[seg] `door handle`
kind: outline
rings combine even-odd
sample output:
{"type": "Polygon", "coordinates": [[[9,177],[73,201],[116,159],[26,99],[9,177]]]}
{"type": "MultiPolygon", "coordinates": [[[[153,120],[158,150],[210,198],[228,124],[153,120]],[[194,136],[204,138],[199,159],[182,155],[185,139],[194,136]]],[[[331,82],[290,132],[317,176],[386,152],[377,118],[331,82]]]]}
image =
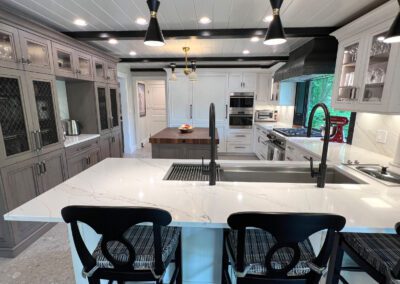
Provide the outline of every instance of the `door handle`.
{"type": "Polygon", "coordinates": [[[228,106],[226,103],[225,108],[225,119],[229,118],[228,117],[228,106]]]}
{"type": "Polygon", "coordinates": [[[42,163],[43,173],[43,174],[47,173],[47,171],[46,162],[44,161],[42,161],[41,165],[42,163]]]}
{"type": "Polygon", "coordinates": [[[190,104],[190,119],[194,118],[193,117],[193,106],[194,105],[190,104]]]}
{"type": "Polygon", "coordinates": [[[304,159],[308,161],[312,160],[311,159],[311,157],[303,156],[304,159]]]}

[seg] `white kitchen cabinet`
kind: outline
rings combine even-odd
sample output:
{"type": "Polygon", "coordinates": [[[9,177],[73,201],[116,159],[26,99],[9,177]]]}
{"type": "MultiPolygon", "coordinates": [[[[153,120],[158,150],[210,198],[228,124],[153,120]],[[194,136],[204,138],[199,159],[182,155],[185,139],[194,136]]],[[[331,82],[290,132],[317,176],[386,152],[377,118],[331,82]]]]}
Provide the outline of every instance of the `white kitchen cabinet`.
{"type": "Polygon", "coordinates": [[[257,74],[255,73],[251,73],[246,72],[242,73],[230,73],[229,76],[229,91],[234,92],[255,92],[257,88],[257,74]]]}
{"type": "Polygon", "coordinates": [[[253,140],[253,130],[251,129],[229,129],[226,136],[227,138],[227,152],[238,153],[249,153],[253,152],[253,140]]]}
{"type": "Polygon", "coordinates": [[[184,123],[192,124],[193,112],[192,97],[192,93],[193,83],[184,76],[178,76],[178,81],[168,81],[168,93],[169,103],[168,107],[169,123],[171,127],[179,126],[184,123]]]}
{"type": "Polygon", "coordinates": [[[339,43],[335,74],[335,81],[332,98],[332,105],[335,109],[359,112],[388,113],[396,114],[400,113],[400,97],[397,95],[397,91],[400,87],[400,83],[398,79],[400,75],[398,68],[395,67],[400,65],[400,49],[399,45],[393,44],[386,44],[382,41],[394,18],[397,13],[392,9],[399,10],[395,2],[383,5],[366,15],[362,17],[333,33],[334,36],[338,39],[339,43]]]}
{"type": "Polygon", "coordinates": [[[262,160],[268,160],[268,155],[269,157],[268,150],[268,145],[267,141],[269,140],[267,137],[267,131],[263,128],[260,126],[256,125],[254,129],[254,135],[253,133],[254,138],[254,142],[253,146],[254,148],[254,152],[259,159],[262,160]]]}
{"type": "Polygon", "coordinates": [[[305,150],[298,146],[294,143],[288,141],[286,142],[285,155],[285,160],[290,161],[309,161],[311,157],[314,161],[319,161],[320,157],[305,150]]]}
{"type": "Polygon", "coordinates": [[[281,106],[292,106],[295,104],[296,86],[296,82],[286,82],[282,81],[280,82],[273,82],[272,90],[271,95],[269,99],[269,103],[272,105],[281,106]]]}
{"type": "Polygon", "coordinates": [[[266,103],[270,102],[271,94],[272,82],[272,78],[271,74],[258,74],[257,86],[256,99],[257,102],[266,103]]]}

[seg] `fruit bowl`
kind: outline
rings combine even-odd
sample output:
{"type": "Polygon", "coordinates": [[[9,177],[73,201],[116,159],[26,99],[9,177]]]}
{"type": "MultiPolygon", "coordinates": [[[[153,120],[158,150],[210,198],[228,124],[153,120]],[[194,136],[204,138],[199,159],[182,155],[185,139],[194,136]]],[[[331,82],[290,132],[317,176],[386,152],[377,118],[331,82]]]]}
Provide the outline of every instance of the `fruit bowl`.
{"type": "Polygon", "coordinates": [[[179,129],[181,133],[189,133],[193,132],[193,127],[191,125],[187,124],[185,124],[181,125],[178,129],[179,129]]]}

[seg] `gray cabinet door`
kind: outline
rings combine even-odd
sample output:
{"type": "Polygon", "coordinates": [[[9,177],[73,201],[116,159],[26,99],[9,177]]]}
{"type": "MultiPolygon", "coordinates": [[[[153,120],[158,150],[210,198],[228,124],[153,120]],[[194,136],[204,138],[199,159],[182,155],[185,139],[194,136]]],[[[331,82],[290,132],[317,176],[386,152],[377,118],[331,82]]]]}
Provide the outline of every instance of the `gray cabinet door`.
{"type": "Polygon", "coordinates": [[[8,69],[4,68],[0,68],[0,166],[31,158],[37,155],[35,151],[37,147],[33,133],[34,127],[32,120],[30,101],[27,92],[24,73],[23,71],[8,69]]]}
{"type": "Polygon", "coordinates": [[[0,66],[9,68],[20,69],[24,69],[21,61],[21,50],[19,40],[18,30],[16,28],[0,23],[0,44],[1,48],[0,61],[0,66]]]}
{"type": "Polygon", "coordinates": [[[44,170],[41,176],[41,185],[40,194],[58,185],[67,179],[67,168],[64,148],[60,150],[50,153],[39,157],[39,161],[41,164],[44,170]]]}
{"type": "Polygon", "coordinates": [[[107,88],[106,84],[96,83],[96,103],[98,115],[99,134],[105,134],[110,133],[110,129],[111,125],[110,126],[109,107],[109,100],[107,94],[107,88]]]}
{"type": "MultiPolygon", "coordinates": [[[[6,205],[8,211],[12,210],[36,197],[40,191],[40,174],[37,157],[1,169],[1,173],[3,182],[6,205]]],[[[14,233],[14,239],[16,244],[35,232],[39,228],[44,224],[36,222],[11,222],[12,229],[14,233]]]]}
{"type": "Polygon", "coordinates": [[[120,100],[119,95],[120,97],[119,90],[117,86],[118,85],[108,85],[108,92],[109,100],[110,112],[109,116],[111,128],[115,131],[119,131],[120,129],[120,100]]]}
{"type": "Polygon", "coordinates": [[[53,56],[54,60],[54,64],[55,74],[58,76],[64,77],[75,78],[76,76],[76,72],[74,64],[74,51],[72,48],[53,42],[52,45],[53,56]]]}
{"type": "Polygon", "coordinates": [[[91,150],[90,150],[88,154],[89,160],[89,167],[94,165],[98,163],[101,159],[101,155],[100,148],[95,148],[91,150]]]}
{"type": "Polygon", "coordinates": [[[38,135],[39,141],[39,154],[43,154],[63,148],[62,137],[62,126],[59,117],[58,102],[55,89],[55,81],[53,76],[35,73],[30,73],[26,75],[27,81],[28,91],[31,101],[32,122],[34,123],[35,130],[39,131],[38,135]]]}
{"type": "Polygon", "coordinates": [[[101,160],[103,160],[107,158],[111,157],[111,138],[109,135],[105,135],[100,138],[100,144],[99,142],[101,155],[101,160]]]}
{"type": "Polygon", "coordinates": [[[70,178],[78,174],[84,170],[85,170],[88,165],[89,161],[88,161],[86,153],[75,156],[67,160],[69,178],[70,178]]]}
{"type": "Polygon", "coordinates": [[[120,158],[122,155],[122,146],[121,133],[119,132],[114,134],[113,134],[111,138],[110,149],[111,147],[111,157],[113,157],[120,158]]]}

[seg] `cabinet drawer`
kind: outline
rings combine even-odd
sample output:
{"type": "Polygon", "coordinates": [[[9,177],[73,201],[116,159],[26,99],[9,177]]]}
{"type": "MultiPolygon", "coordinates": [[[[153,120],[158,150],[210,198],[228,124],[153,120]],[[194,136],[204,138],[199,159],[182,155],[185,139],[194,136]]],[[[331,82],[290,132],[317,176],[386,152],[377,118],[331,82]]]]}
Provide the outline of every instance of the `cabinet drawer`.
{"type": "Polygon", "coordinates": [[[66,148],[66,154],[67,158],[80,154],[80,152],[85,151],[91,148],[99,146],[99,141],[98,139],[94,139],[84,142],[80,143],[76,145],[66,148]]]}
{"type": "Polygon", "coordinates": [[[238,153],[252,153],[251,144],[247,144],[231,143],[229,143],[228,141],[227,146],[227,152],[238,153]]]}
{"type": "Polygon", "coordinates": [[[239,142],[243,144],[246,144],[251,143],[252,138],[252,134],[250,133],[229,133],[228,136],[228,141],[231,142],[239,142]]]}

